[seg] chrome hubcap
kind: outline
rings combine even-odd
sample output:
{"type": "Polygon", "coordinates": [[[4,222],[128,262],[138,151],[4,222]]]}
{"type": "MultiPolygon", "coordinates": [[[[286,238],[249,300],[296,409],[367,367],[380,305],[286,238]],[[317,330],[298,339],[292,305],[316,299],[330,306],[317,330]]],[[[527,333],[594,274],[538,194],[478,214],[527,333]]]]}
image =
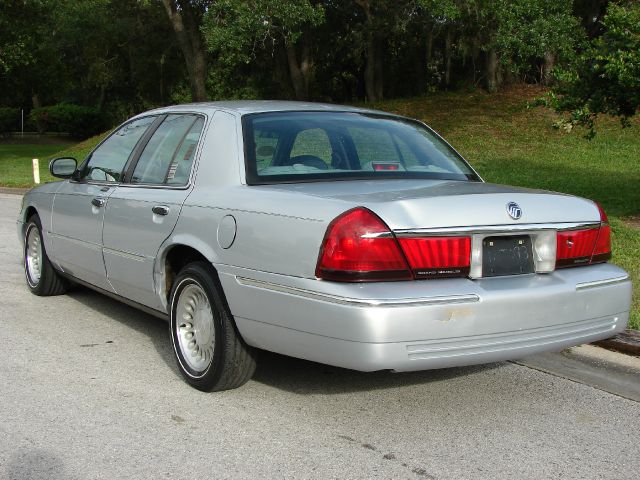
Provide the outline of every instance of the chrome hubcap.
{"type": "Polygon", "coordinates": [[[189,284],[180,292],[176,308],[175,334],[183,357],[190,368],[197,372],[204,372],[212,362],[215,342],[214,318],[208,298],[200,285],[196,284],[189,284]]]}
{"type": "Polygon", "coordinates": [[[27,234],[25,259],[28,278],[31,284],[34,286],[38,284],[41,278],[42,260],[42,244],[40,234],[37,227],[31,226],[27,234]]]}

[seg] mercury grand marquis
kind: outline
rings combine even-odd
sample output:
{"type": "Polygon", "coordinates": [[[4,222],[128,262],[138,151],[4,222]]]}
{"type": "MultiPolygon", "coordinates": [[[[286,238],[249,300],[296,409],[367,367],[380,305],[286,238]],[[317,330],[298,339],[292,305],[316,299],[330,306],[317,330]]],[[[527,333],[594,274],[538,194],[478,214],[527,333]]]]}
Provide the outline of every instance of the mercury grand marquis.
{"type": "Polygon", "coordinates": [[[252,378],[259,349],[361,371],[412,371],[500,361],[606,338],[626,328],[630,309],[631,285],[627,272],[607,262],[611,255],[610,227],[605,212],[596,202],[564,194],[485,183],[466,161],[434,131],[419,121],[366,109],[312,103],[253,101],[188,104],[152,110],[134,117],[115,130],[79,164],[74,158],[54,158],[49,171],[62,180],[40,186],[25,194],[18,222],[28,288],[36,295],[62,295],[72,283],[85,285],[168,320],[171,340],[179,369],[189,385],[208,391],[235,388],[252,378]]]}

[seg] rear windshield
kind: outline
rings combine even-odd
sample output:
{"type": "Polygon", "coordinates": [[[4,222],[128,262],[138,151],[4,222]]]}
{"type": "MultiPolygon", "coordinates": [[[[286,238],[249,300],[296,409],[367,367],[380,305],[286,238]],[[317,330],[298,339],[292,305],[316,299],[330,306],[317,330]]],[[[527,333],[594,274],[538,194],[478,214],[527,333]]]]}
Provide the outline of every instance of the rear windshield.
{"type": "Polygon", "coordinates": [[[380,178],[415,178],[480,181],[478,177],[460,156],[434,133],[418,122],[394,117],[348,112],[274,112],[248,115],[243,117],[247,180],[249,184],[380,178]]]}

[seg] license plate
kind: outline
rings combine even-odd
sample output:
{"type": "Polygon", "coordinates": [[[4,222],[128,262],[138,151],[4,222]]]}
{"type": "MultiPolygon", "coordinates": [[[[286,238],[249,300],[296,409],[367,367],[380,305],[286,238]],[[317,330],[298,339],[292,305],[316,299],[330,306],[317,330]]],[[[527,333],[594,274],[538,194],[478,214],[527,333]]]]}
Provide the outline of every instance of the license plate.
{"type": "Polygon", "coordinates": [[[483,241],[483,255],[482,276],[487,277],[533,273],[534,271],[532,248],[530,236],[502,236],[486,237],[483,241]]]}

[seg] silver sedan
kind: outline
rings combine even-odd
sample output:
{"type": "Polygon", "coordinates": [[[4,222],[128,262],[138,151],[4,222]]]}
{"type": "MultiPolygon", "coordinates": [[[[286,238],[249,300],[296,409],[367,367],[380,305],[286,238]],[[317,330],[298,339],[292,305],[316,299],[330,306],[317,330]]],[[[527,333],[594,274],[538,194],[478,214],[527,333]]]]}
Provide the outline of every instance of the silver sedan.
{"type": "Polygon", "coordinates": [[[25,195],[18,222],[28,288],[36,295],[63,294],[71,284],[80,283],[168,320],[177,364],[186,381],[203,391],[236,388],[252,378],[259,348],[350,369],[408,371],[498,361],[606,338],[625,328],[630,311],[631,283],[626,272],[607,262],[611,255],[610,229],[604,209],[592,201],[562,194],[485,183],[455,150],[427,126],[415,120],[364,109],[307,103],[257,101],[208,103],[173,106],[139,114],[115,130],[79,164],[74,158],[57,158],[50,163],[51,174],[64,180],[35,188],[25,195]]]}

